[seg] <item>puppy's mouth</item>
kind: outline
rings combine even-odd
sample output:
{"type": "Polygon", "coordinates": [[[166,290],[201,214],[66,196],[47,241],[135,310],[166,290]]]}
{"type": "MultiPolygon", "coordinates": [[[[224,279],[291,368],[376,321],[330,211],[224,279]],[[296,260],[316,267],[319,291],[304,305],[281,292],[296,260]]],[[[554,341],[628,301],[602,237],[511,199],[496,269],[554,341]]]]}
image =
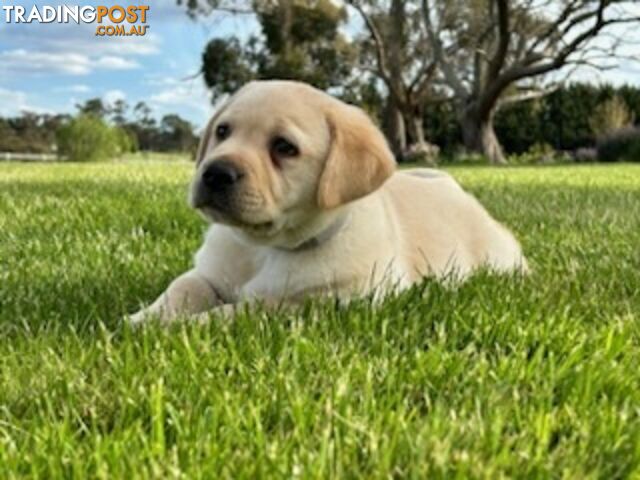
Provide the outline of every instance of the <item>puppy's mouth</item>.
{"type": "Polygon", "coordinates": [[[242,221],[234,220],[229,220],[231,221],[223,222],[229,225],[240,229],[247,233],[257,236],[261,236],[266,235],[273,231],[275,222],[271,221],[259,223],[250,223],[242,221]]]}
{"type": "Polygon", "coordinates": [[[274,231],[276,226],[274,221],[256,222],[249,222],[223,212],[210,206],[201,206],[196,208],[205,218],[216,223],[227,225],[231,227],[237,228],[253,236],[270,236],[274,231]]]}
{"type": "Polygon", "coordinates": [[[214,195],[198,184],[192,191],[190,199],[191,206],[197,210],[205,220],[235,228],[256,239],[264,239],[273,236],[278,233],[279,225],[274,219],[270,218],[265,212],[261,215],[250,215],[258,217],[246,219],[247,215],[242,214],[231,195],[214,195]]]}

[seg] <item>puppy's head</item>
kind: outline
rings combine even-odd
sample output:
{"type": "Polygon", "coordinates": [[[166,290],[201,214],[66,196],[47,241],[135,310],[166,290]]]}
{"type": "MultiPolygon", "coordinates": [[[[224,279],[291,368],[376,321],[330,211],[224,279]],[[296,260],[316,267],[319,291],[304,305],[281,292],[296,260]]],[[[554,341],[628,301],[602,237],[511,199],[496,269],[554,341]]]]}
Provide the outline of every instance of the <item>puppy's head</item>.
{"type": "Polygon", "coordinates": [[[299,237],[302,229],[312,236],[314,228],[320,228],[344,205],[368,194],[380,187],[393,172],[395,163],[384,138],[368,117],[361,110],[343,103],[318,90],[300,83],[283,81],[251,82],[240,90],[211,118],[204,133],[197,156],[197,167],[191,190],[191,202],[207,219],[235,227],[252,239],[267,244],[287,243],[287,237],[299,237]]]}

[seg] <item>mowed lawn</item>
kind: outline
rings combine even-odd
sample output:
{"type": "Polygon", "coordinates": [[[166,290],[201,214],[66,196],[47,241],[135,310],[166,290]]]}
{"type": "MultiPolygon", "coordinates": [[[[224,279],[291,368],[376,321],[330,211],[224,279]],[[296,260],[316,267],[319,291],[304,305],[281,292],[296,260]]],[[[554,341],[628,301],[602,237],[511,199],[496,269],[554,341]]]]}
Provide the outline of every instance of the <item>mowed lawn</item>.
{"type": "Polygon", "coordinates": [[[294,312],[252,311],[232,322],[132,330],[122,327],[121,316],[159,294],[174,276],[188,268],[206,226],[184,202],[192,165],[186,162],[140,162],[86,165],[0,164],[0,478],[419,478],[638,478],[640,474],[640,165],[515,168],[450,168],[450,172],[520,237],[533,271],[527,279],[480,274],[458,288],[445,288],[431,281],[375,307],[364,299],[346,308],[315,300],[294,312]]]}

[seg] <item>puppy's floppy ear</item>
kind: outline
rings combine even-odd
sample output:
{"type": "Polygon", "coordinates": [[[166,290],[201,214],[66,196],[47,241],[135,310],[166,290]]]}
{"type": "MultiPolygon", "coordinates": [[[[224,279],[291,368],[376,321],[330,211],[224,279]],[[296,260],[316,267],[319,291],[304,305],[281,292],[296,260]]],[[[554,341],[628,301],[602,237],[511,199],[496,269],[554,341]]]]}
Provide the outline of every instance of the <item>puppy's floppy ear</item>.
{"type": "Polygon", "coordinates": [[[331,135],[331,146],[318,186],[317,198],[320,208],[330,209],[357,199],[366,195],[379,188],[394,172],[396,163],[383,135],[366,114],[356,107],[346,106],[329,111],[327,118],[331,135]]]}

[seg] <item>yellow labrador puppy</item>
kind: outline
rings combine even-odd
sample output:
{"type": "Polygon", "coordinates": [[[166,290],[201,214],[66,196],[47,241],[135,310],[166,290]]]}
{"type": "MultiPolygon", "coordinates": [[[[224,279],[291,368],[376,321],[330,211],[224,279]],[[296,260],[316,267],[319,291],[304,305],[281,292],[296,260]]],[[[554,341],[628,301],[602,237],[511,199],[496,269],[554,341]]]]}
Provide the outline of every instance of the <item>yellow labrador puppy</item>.
{"type": "Polygon", "coordinates": [[[129,318],[134,324],[153,317],[166,321],[215,309],[228,310],[230,305],[258,299],[266,303],[297,302],[309,295],[330,294],[341,298],[405,288],[427,276],[441,277],[452,275],[462,279],[480,265],[502,272],[527,269],[520,246],[512,234],[494,219],[447,174],[427,169],[396,171],[394,159],[383,136],[365,113],[305,84],[286,81],[252,82],[238,91],[212,118],[201,140],[190,197],[191,204],[212,224],[196,257],[194,268],[176,279],[154,303],[129,318]]]}

